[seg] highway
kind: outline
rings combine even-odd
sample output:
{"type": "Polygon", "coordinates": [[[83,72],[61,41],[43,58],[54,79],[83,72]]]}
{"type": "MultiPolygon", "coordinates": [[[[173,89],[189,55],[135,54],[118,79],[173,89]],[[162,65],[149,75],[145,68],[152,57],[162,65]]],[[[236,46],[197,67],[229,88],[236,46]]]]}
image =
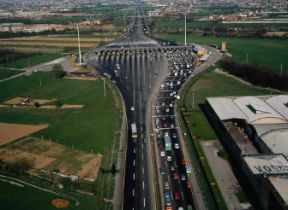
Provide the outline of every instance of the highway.
{"type": "Polygon", "coordinates": [[[156,209],[190,209],[195,208],[195,199],[192,194],[191,187],[191,181],[187,173],[187,159],[183,153],[182,145],[179,139],[179,129],[176,125],[174,109],[178,91],[182,85],[191,75],[202,71],[215,62],[220,55],[213,52],[210,59],[202,66],[195,68],[197,60],[191,47],[162,47],[154,40],[149,37],[144,14],[140,4],[136,2],[134,15],[126,36],[117,41],[99,49],[93,49],[84,53],[84,62],[94,67],[106,77],[114,81],[120,89],[125,102],[128,126],[128,134],[126,160],[125,185],[124,194],[123,209],[127,210],[156,209]],[[171,149],[165,148],[164,136],[169,136],[171,143],[171,149]],[[132,138],[131,124],[135,124],[137,128],[137,135],[133,132],[134,138],[132,138]]]}
{"type": "MultiPolygon", "coordinates": [[[[126,168],[124,205],[123,209],[127,210],[131,209],[156,209],[155,195],[153,181],[153,177],[152,156],[147,127],[147,106],[149,106],[151,94],[150,93],[154,90],[158,83],[159,78],[164,75],[168,68],[167,63],[163,55],[159,53],[155,51],[149,53],[113,53],[108,51],[96,55],[92,52],[88,52],[85,56],[85,62],[93,66],[109,78],[114,80],[117,84],[124,98],[127,112],[128,128],[128,135],[126,160],[126,168]],[[138,132],[137,138],[132,139],[130,125],[136,123],[138,132]]],[[[160,45],[154,40],[145,35],[146,27],[142,13],[142,8],[136,4],[135,9],[135,15],[131,25],[127,34],[123,39],[115,43],[110,44],[107,48],[123,46],[132,48],[145,47],[160,47],[160,45]]]]}

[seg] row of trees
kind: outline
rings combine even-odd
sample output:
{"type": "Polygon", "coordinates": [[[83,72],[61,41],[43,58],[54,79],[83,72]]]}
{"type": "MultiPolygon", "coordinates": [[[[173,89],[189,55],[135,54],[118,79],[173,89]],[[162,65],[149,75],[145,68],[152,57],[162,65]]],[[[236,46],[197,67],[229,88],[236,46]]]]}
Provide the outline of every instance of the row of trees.
{"type": "Polygon", "coordinates": [[[288,90],[288,74],[286,73],[280,74],[279,69],[278,71],[270,67],[264,66],[262,66],[256,63],[249,64],[243,64],[231,59],[224,59],[219,62],[220,67],[224,69],[224,71],[226,71],[251,83],[254,85],[256,85],[264,87],[268,87],[286,91],[288,90]]]}
{"type": "Polygon", "coordinates": [[[22,52],[16,51],[12,49],[0,49],[0,64],[16,61],[20,59],[27,58],[35,55],[39,55],[42,53],[40,52],[22,52]]]}

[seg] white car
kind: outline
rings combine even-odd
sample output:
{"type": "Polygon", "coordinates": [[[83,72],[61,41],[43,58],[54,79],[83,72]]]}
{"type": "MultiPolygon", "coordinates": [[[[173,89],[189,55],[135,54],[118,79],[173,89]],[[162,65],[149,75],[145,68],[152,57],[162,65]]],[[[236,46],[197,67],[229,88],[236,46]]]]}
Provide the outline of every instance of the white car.
{"type": "Polygon", "coordinates": [[[164,157],[165,155],[165,151],[161,151],[160,154],[161,157],[164,157]]]}
{"type": "Polygon", "coordinates": [[[167,156],[167,161],[170,162],[172,161],[172,157],[171,156],[167,156]]]}
{"type": "Polygon", "coordinates": [[[177,143],[175,143],[174,146],[175,149],[179,149],[179,144],[177,143]]]}

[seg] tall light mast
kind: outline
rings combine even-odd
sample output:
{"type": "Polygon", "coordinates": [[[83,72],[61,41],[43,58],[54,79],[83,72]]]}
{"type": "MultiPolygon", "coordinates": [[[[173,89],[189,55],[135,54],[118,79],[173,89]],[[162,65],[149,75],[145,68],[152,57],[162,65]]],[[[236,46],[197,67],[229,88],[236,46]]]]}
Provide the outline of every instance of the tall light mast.
{"type": "Polygon", "coordinates": [[[186,15],[186,10],[185,12],[185,47],[187,44],[187,27],[186,18],[187,20],[186,15]]]}
{"type": "Polygon", "coordinates": [[[77,30],[78,38],[79,52],[79,64],[82,65],[82,57],[81,50],[80,41],[79,28],[77,23],[77,30]]]}

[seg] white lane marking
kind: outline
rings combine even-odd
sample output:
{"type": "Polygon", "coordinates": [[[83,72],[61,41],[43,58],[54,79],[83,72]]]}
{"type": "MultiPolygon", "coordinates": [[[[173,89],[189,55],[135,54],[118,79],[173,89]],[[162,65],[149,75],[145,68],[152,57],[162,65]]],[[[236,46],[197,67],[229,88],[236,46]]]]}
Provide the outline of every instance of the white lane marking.
{"type": "Polygon", "coordinates": [[[135,147],[133,150],[134,155],[136,152],[135,147]]]}
{"type": "Polygon", "coordinates": [[[133,166],[135,166],[135,158],[133,161],[133,166]]]}
{"type": "Polygon", "coordinates": [[[145,188],[145,184],[143,180],[142,185],[143,191],[145,188]]]}
{"type": "Polygon", "coordinates": [[[135,195],[135,190],[133,188],[132,193],[133,198],[135,195]]]}
{"type": "Polygon", "coordinates": [[[143,153],[142,155],[142,161],[143,159],[143,153]]]}
{"type": "Polygon", "coordinates": [[[142,169],[142,173],[144,174],[144,166],[142,169]]]}
{"type": "Polygon", "coordinates": [[[146,200],[144,196],[143,201],[144,209],[146,206],[146,200]]]}
{"type": "Polygon", "coordinates": [[[133,180],[135,180],[135,173],[133,173],[133,180]]]}

